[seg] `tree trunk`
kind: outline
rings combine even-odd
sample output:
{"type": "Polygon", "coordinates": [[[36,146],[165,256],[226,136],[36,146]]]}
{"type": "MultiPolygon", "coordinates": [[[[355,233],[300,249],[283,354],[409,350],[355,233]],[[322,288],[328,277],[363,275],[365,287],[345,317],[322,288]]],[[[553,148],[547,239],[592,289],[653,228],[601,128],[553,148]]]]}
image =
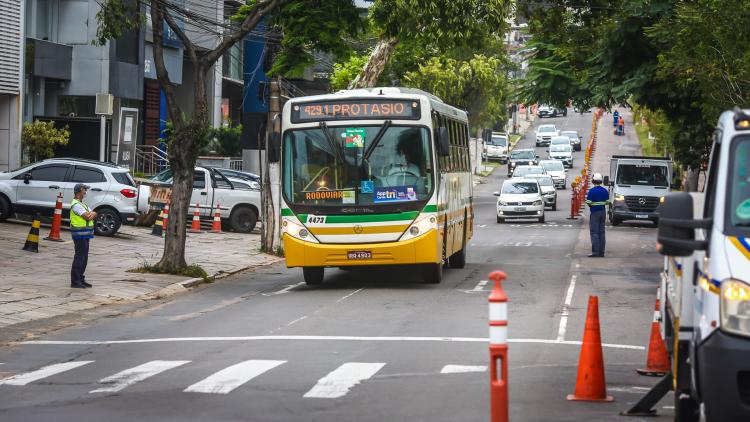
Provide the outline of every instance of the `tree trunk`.
{"type": "Polygon", "coordinates": [[[281,121],[280,116],[281,109],[280,98],[280,85],[277,78],[270,82],[269,91],[269,109],[266,134],[266,151],[263,169],[263,177],[262,214],[263,218],[261,246],[262,250],[267,253],[276,253],[279,249],[279,218],[277,218],[280,213],[277,208],[279,197],[273,192],[279,188],[278,182],[278,178],[279,167],[278,163],[271,163],[269,160],[271,141],[274,135],[280,133],[280,125],[281,121]]]}
{"type": "Polygon", "coordinates": [[[363,70],[349,85],[349,89],[358,88],[370,88],[376,86],[378,80],[392,56],[399,41],[396,37],[391,37],[380,40],[371,54],[363,70]]]}

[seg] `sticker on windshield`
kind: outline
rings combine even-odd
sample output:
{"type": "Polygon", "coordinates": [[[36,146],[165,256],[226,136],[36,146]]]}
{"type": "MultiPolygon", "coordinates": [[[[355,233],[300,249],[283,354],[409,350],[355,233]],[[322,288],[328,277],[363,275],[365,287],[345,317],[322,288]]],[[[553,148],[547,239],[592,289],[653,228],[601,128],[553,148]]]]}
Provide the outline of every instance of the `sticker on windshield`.
{"type": "Polygon", "coordinates": [[[363,148],[365,140],[365,128],[346,128],[344,133],[342,135],[345,139],[345,146],[348,148],[363,148]]]}
{"type": "Polygon", "coordinates": [[[374,182],[370,180],[366,180],[368,181],[361,181],[361,185],[360,190],[362,194],[372,194],[374,191],[374,182]]]}
{"type": "Polygon", "coordinates": [[[745,199],[744,201],[739,204],[735,211],[737,216],[738,217],[742,219],[750,219],[750,199],[745,199]]]}
{"type": "Polygon", "coordinates": [[[345,204],[352,204],[356,203],[356,199],[355,192],[354,190],[344,190],[346,191],[342,191],[342,203],[345,204]]]}
{"type": "Polygon", "coordinates": [[[395,186],[393,187],[379,187],[374,189],[374,202],[392,202],[415,201],[417,198],[415,187],[411,186],[395,186]]]}

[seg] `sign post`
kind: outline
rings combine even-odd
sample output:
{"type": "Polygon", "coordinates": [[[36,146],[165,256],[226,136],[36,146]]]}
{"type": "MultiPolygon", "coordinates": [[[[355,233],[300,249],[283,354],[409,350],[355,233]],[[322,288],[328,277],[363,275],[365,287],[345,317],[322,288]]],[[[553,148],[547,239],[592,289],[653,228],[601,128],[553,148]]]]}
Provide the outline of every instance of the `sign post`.
{"type": "Polygon", "coordinates": [[[105,93],[98,93],[96,96],[95,113],[100,116],[100,138],[99,161],[106,162],[106,120],[107,116],[111,116],[113,113],[113,95],[105,93]]]}

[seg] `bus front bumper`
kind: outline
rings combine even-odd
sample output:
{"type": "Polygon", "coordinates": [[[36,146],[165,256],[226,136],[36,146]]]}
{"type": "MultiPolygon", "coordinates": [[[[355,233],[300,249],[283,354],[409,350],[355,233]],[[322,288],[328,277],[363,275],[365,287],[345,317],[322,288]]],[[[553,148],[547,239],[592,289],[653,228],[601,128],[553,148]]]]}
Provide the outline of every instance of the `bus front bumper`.
{"type": "Polygon", "coordinates": [[[426,263],[438,263],[441,259],[440,246],[437,230],[433,230],[416,238],[404,241],[381,243],[347,244],[324,244],[305,242],[285,234],[283,236],[284,250],[287,267],[333,267],[356,266],[389,265],[417,264],[426,263]],[[372,257],[368,259],[348,259],[348,252],[370,251],[372,257]]]}

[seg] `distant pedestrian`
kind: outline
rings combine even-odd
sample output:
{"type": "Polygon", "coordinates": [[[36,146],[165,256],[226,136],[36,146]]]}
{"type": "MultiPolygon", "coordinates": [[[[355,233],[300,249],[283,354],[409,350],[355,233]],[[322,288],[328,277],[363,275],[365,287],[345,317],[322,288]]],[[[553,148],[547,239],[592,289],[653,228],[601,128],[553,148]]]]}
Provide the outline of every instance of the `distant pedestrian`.
{"type": "Polygon", "coordinates": [[[619,121],[620,115],[618,110],[615,110],[613,114],[613,127],[617,127],[619,121]]]}
{"type": "Polygon", "coordinates": [[[590,211],[589,225],[592,248],[592,253],[587,257],[604,257],[605,249],[605,234],[606,206],[609,202],[609,194],[607,189],[601,186],[603,178],[600,173],[595,173],[592,178],[593,187],[588,191],[586,203],[589,207],[590,211]]]}
{"type": "Polygon", "coordinates": [[[618,122],[618,124],[617,131],[620,136],[624,135],[624,118],[621,116],[620,115],[618,122]]]}
{"type": "Polygon", "coordinates": [[[94,230],[94,223],[97,213],[90,210],[89,206],[82,201],[90,187],[83,184],[76,184],[73,189],[74,193],[74,198],[71,203],[70,218],[71,233],[74,244],[75,253],[71,269],[71,288],[82,288],[91,287],[93,286],[85,281],[85,272],[87,264],[89,249],[89,241],[93,238],[94,230]]]}

